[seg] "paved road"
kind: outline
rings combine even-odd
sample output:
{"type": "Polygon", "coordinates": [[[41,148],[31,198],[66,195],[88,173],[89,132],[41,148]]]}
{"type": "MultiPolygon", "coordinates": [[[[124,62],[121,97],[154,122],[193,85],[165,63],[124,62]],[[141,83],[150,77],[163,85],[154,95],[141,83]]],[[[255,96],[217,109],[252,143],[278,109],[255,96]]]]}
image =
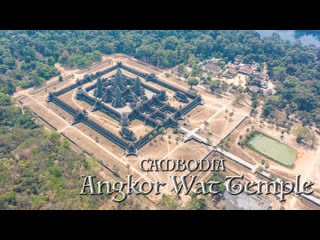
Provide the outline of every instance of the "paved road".
{"type": "MultiPolygon", "coordinates": [[[[231,153],[221,149],[222,148],[217,148],[216,151],[226,156],[232,160],[238,163],[254,172],[255,170],[256,172],[256,166],[255,166],[236,156],[232,154],[231,153]]],[[[319,206],[320,206],[320,199],[317,198],[311,195],[309,195],[301,194],[300,196],[305,199],[319,206]]],[[[271,175],[268,173],[264,171],[260,171],[257,173],[269,180],[272,180],[271,175]]],[[[277,182],[279,182],[282,180],[280,179],[276,179],[277,182]]],[[[318,152],[319,154],[320,152],[320,148],[318,152]]],[[[292,203],[291,206],[293,206],[292,203]]]]}
{"type": "Polygon", "coordinates": [[[232,160],[233,160],[245,167],[252,171],[254,168],[255,170],[255,166],[251,164],[237,156],[232,154],[231,153],[224,150],[218,147],[216,150],[218,152],[226,156],[232,160]]]}

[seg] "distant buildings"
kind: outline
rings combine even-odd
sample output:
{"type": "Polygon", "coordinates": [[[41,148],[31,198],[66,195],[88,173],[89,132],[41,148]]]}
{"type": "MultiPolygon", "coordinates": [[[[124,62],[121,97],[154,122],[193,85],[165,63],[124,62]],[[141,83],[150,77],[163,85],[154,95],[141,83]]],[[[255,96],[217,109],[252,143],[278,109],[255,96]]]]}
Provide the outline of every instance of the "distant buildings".
{"type": "Polygon", "coordinates": [[[232,74],[236,74],[237,72],[236,68],[238,67],[234,64],[229,62],[226,66],[227,67],[227,71],[232,74]]]}
{"type": "Polygon", "coordinates": [[[258,93],[260,90],[260,88],[256,86],[250,86],[249,88],[250,92],[254,93],[258,93]]]}
{"type": "Polygon", "coordinates": [[[265,81],[269,80],[269,77],[267,73],[258,72],[254,72],[252,75],[255,79],[261,81],[265,81]]]}
{"type": "Polygon", "coordinates": [[[249,87],[249,91],[253,93],[258,93],[260,90],[264,96],[268,96],[272,95],[276,93],[276,90],[273,89],[272,86],[269,85],[267,81],[267,85],[265,87],[265,85],[260,88],[261,87],[255,86],[251,86],[249,87]]]}
{"type": "Polygon", "coordinates": [[[240,67],[238,73],[239,73],[250,76],[251,75],[253,74],[254,70],[248,65],[244,65],[240,67]]]}
{"type": "Polygon", "coordinates": [[[267,89],[263,89],[263,95],[265,96],[269,96],[275,93],[275,90],[273,90],[269,88],[267,89]]]}
{"type": "MultiPolygon", "coordinates": [[[[224,77],[229,78],[233,78],[235,75],[240,74],[245,75],[247,79],[251,79],[255,81],[255,82],[259,82],[258,86],[253,85],[249,87],[249,91],[253,93],[262,93],[265,97],[276,93],[274,86],[269,80],[269,77],[266,70],[261,72],[259,68],[259,64],[254,62],[251,64],[246,64],[236,61],[233,63],[230,62],[225,65],[225,67],[222,67],[218,64],[221,59],[212,58],[203,65],[203,70],[206,71],[205,76],[211,73],[216,75],[222,73],[224,77]]],[[[266,66],[265,64],[262,65],[266,66]]]]}
{"type": "Polygon", "coordinates": [[[226,69],[226,74],[237,74],[237,73],[245,75],[260,83],[261,87],[255,86],[253,86],[249,87],[249,91],[253,93],[257,93],[261,90],[264,96],[268,96],[276,93],[276,92],[272,86],[272,84],[270,83],[268,74],[265,72],[259,72],[258,69],[258,64],[256,63],[251,64],[235,63],[234,64],[229,62],[226,66],[227,70],[226,69]]]}
{"type": "Polygon", "coordinates": [[[209,61],[206,65],[203,66],[203,70],[213,73],[217,74],[218,73],[222,72],[222,68],[218,65],[214,63],[209,61]]]}

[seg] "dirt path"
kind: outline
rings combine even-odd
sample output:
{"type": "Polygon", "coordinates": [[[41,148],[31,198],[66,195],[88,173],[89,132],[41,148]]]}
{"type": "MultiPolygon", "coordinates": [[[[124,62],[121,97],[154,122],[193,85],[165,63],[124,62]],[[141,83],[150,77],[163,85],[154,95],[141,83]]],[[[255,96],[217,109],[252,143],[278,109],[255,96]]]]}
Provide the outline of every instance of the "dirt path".
{"type": "MultiPolygon", "coordinates": [[[[319,162],[313,161],[306,167],[305,166],[305,170],[302,176],[302,180],[300,181],[304,182],[308,180],[309,177],[309,180],[314,169],[316,164],[319,162]]],[[[297,198],[292,198],[291,202],[289,204],[289,209],[295,209],[296,201],[297,203],[297,198]]],[[[320,146],[315,154],[315,159],[320,159],[320,146]]]]}
{"type": "MultiPolygon", "coordinates": [[[[219,114],[227,109],[227,105],[228,106],[232,103],[230,102],[229,102],[225,104],[219,109],[221,110],[219,110],[212,115],[207,121],[209,123],[219,114]]],[[[198,127],[200,128],[204,128],[205,124],[203,123],[198,127]]],[[[206,104],[205,105],[206,107],[206,104]]]]}

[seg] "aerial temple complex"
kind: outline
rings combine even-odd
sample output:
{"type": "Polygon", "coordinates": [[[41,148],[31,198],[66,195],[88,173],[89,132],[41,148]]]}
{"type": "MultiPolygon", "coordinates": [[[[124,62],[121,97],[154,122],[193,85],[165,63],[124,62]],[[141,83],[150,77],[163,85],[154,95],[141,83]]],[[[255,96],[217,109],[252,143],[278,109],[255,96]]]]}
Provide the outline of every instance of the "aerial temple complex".
{"type": "Polygon", "coordinates": [[[86,75],[82,80],[78,80],[73,84],[63,89],[48,94],[47,101],[52,102],[73,116],[72,125],[82,122],[99,133],[106,138],[125,150],[126,156],[136,155],[141,148],[159,134],[159,128],[179,128],[178,120],[181,120],[189,112],[197,106],[202,104],[201,96],[191,92],[178,88],[160,80],[153,74],[148,74],[144,73],[118,62],[116,65],[97,73],[90,75],[86,75]],[[75,109],[60,99],[59,96],[70,91],[75,91],[75,95],[77,100],[85,102],[91,106],[91,112],[99,111],[118,121],[120,127],[119,136],[113,133],[90,118],[86,110],[75,109]],[[152,130],[138,139],[133,132],[128,127],[134,119],[142,121],[146,125],[152,127],[152,130]],[[148,82],[159,85],[163,88],[169,89],[175,93],[174,98],[181,103],[185,103],[184,107],[175,108],[167,103],[168,98],[165,90],[160,90],[148,84],[148,82]],[[124,70],[136,75],[136,77],[129,77],[121,72],[124,70]],[[102,76],[115,70],[115,74],[107,78],[103,78],[102,76]],[[84,89],[83,85],[91,82],[93,83],[84,89]],[[146,80],[141,82],[141,78],[146,80]]]}

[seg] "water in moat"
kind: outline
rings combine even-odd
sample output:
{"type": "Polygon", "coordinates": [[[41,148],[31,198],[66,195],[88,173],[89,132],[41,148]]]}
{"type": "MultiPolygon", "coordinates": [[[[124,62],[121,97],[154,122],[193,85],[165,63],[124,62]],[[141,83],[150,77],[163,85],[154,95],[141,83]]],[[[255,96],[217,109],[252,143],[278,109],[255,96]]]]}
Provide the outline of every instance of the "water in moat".
{"type": "Polygon", "coordinates": [[[303,44],[301,45],[308,45],[312,44],[318,47],[320,47],[320,31],[318,30],[255,30],[260,33],[261,37],[268,37],[272,36],[273,32],[279,34],[280,38],[284,40],[287,40],[291,42],[298,40],[303,44]]]}

